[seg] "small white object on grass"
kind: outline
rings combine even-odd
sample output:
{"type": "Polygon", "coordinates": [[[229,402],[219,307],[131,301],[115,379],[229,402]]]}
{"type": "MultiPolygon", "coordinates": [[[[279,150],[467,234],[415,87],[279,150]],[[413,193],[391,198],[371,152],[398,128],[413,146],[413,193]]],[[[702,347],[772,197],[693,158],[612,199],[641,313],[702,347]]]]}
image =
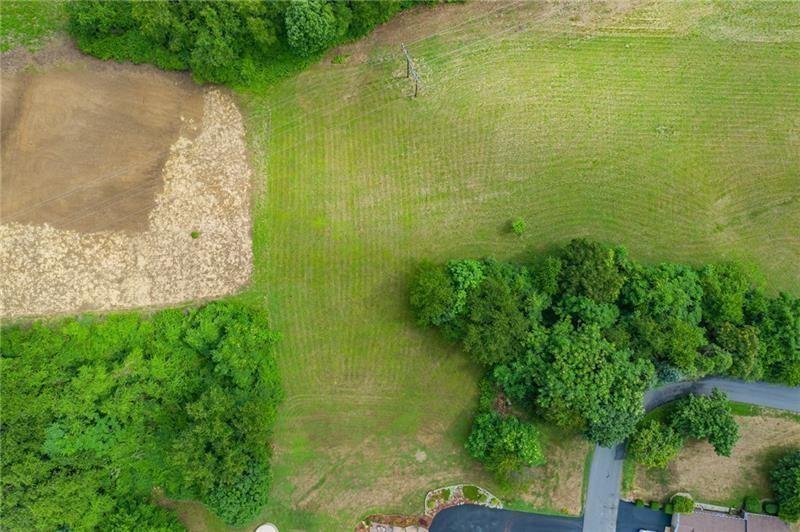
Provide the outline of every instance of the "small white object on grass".
{"type": "Polygon", "coordinates": [[[278,532],[278,528],[274,525],[270,523],[266,523],[261,525],[256,528],[255,532],[278,532]]]}

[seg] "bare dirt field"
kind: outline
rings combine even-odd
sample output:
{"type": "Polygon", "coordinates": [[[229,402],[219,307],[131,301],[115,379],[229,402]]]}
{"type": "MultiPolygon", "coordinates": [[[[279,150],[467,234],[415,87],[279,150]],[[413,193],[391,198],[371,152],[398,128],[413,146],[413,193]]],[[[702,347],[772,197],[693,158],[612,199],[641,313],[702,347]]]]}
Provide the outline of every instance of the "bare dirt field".
{"type": "Polygon", "coordinates": [[[153,68],[101,62],[81,56],[68,44],[59,42],[34,55],[4,55],[2,81],[2,179],[0,183],[0,291],[3,318],[92,310],[102,310],[161,305],[229,294],[248,281],[252,269],[249,212],[250,171],[246,157],[242,117],[227,93],[197,86],[185,75],[161,72],[153,68]]]}
{"type": "Polygon", "coordinates": [[[710,445],[703,441],[690,441],[676,459],[664,470],[637,467],[633,491],[628,494],[631,498],[641,498],[645,500],[662,500],[676,492],[687,491],[699,501],[727,505],[740,504],[743,497],[751,493],[768,499],[770,493],[768,475],[776,460],[785,452],[800,445],[800,422],[787,415],[768,412],[760,416],[735,416],[740,428],[741,438],[734,448],[730,458],[717,456],[710,445]]]}
{"type": "Polygon", "coordinates": [[[115,65],[87,59],[45,55],[46,59],[33,68],[2,68],[2,200],[0,204],[4,222],[43,224],[86,232],[108,230],[146,230],[149,213],[155,204],[155,196],[162,189],[161,169],[169,154],[171,145],[180,136],[194,136],[203,108],[202,90],[184,75],[163,73],[151,68],[115,65]]]}

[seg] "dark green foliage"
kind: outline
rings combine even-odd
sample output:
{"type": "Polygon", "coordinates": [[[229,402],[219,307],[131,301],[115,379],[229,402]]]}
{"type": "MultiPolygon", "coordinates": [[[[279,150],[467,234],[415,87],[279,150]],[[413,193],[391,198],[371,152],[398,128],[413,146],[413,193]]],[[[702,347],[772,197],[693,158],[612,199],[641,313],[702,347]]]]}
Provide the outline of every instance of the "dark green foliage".
{"type": "Polygon", "coordinates": [[[575,426],[585,428],[590,439],[604,446],[620,441],[631,432],[643,413],[642,403],[644,390],[653,373],[653,366],[648,360],[634,358],[629,351],[619,349],[604,339],[598,326],[592,325],[575,328],[569,321],[561,321],[552,327],[544,342],[534,345],[526,358],[528,362],[526,369],[516,368],[515,372],[528,371],[535,390],[535,404],[544,417],[563,427],[575,426]]]}
{"type": "Polygon", "coordinates": [[[635,505],[638,507],[642,508],[646,505],[645,504],[644,500],[640,499],[636,499],[635,501],[635,505]]]}
{"type": "Polygon", "coordinates": [[[454,284],[456,292],[455,296],[455,301],[452,313],[454,317],[462,313],[465,308],[468,294],[480,285],[484,278],[483,264],[480,261],[467,259],[465,260],[453,260],[448,262],[447,266],[448,272],[454,284]]]}
{"type": "Polygon", "coordinates": [[[101,58],[152,63],[162,68],[180,70],[190,69],[197,80],[237,84],[248,83],[262,76],[264,71],[284,74],[303,66],[306,62],[337,43],[362,36],[402,9],[417,4],[418,0],[362,2],[358,1],[298,0],[287,2],[274,2],[263,0],[224,2],[186,0],[141,2],[137,1],[96,1],[79,0],[68,3],[69,28],[83,51],[101,58]]]}
{"type": "Polygon", "coordinates": [[[631,346],[637,353],[659,362],[672,366],[687,376],[695,376],[702,373],[705,367],[699,350],[707,344],[705,332],[702,328],[689,322],[677,319],[667,318],[657,318],[637,313],[628,318],[627,323],[631,338],[631,346]]]}
{"type": "Polygon", "coordinates": [[[306,57],[325,49],[334,39],[336,21],[332,5],[322,0],[299,0],[290,2],[286,10],[285,19],[287,38],[289,46],[299,55],[306,57]]]}
{"type": "Polygon", "coordinates": [[[657,501],[651,501],[649,507],[651,510],[658,511],[661,509],[661,504],[657,501]]]}
{"type": "Polygon", "coordinates": [[[476,501],[482,496],[477,486],[471,485],[467,485],[462,487],[462,493],[464,497],[468,500],[472,501],[476,501]]]}
{"type": "Polygon", "coordinates": [[[800,386],[800,300],[782,292],[778,298],[770,299],[760,292],[752,290],[748,295],[746,306],[746,320],[757,327],[762,349],[760,355],[764,373],[766,378],[793,386],[800,386]]]}
{"type": "Polygon", "coordinates": [[[694,502],[692,498],[687,496],[679,495],[674,495],[671,501],[672,508],[675,513],[692,513],[694,510],[694,502]]]}
{"type": "Polygon", "coordinates": [[[745,497],[743,503],[743,508],[745,512],[752,513],[760,513],[762,507],[760,499],[757,496],[749,495],[745,497]]]}
{"type": "Polygon", "coordinates": [[[771,515],[778,515],[779,511],[779,507],[777,503],[771,502],[767,502],[763,504],[764,513],[771,515]]]}
{"type": "Polygon", "coordinates": [[[448,331],[452,329],[456,337],[460,337],[462,333],[455,330],[458,326],[457,319],[465,310],[468,294],[480,285],[484,277],[484,266],[480,261],[472,260],[449,261],[445,267],[438,266],[430,263],[424,263],[420,268],[412,284],[411,291],[411,302],[412,308],[420,324],[426,326],[446,326],[448,331]]]}
{"type": "Polygon", "coordinates": [[[653,266],[632,265],[632,270],[622,290],[621,304],[630,308],[634,312],[657,319],[675,319],[698,325],[702,316],[702,304],[703,292],[698,274],[692,268],[680,264],[665,263],[653,266]]]}
{"type": "Polygon", "coordinates": [[[670,502],[665,504],[664,509],[664,513],[668,515],[672,515],[674,512],[674,505],[670,502]]]}
{"type": "Polygon", "coordinates": [[[617,320],[619,316],[619,310],[617,306],[609,303],[598,303],[588,297],[571,295],[564,298],[560,306],[555,310],[557,314],[570,317],[575,325],[594,324],[603,329],[611,327],[617,320]]]}
{"type": "Polygon", "coordinates": [[[456,304],[458,300],[456,287],[447,269],[427,262],[421,266],[411,286],[410,303],[419,323],[424,326],[439,326],[454,319],[456,311],[456,304]]]}
{"type": "Polygon", "coordinates": [[[630,453],[637,462],[648,467],[664,468],[679,452],[682,448],[684,443],[683,438],[670,426],[656,420],[651,420],[638,427],[629,440],[628,447],[630,453]]]}
{"type": "Polygon", "coordinates": [[[561,274],[562,263],[559,258],[551,255],[547,255],[536,264],[532,268],[534,280],[534,288],[538,291],[544,294],[552,297],[559,291],[558,281],[561,274]]]}
{"type": "Polygon", "coordinates": [[[760,379],[763,375],[763,370],[760,359],[761,347],[757,328],[751,325],[736,326],[726,321],[717,331],[715,337],[715,342],[722,350],[731,355],[732,364],[728,373],[735,377],[751,380],[760,379]]]}
{"type": "Polygon", "coordinates": [[[702,315],[702,291],[698,274],[688,266],[667,263],[654,266],[631,265],[631,273],[622,290],[620,301],[621,306],[631,310],[626,322],[632,338],[631,347],[639,353],[677,369],[685,376],[695,376],[702,372],[703,361],[698,360],[700,349],[707,344],[705,332],[699,325],[702,315]]]}
{"type": "Polygon", "coordinates": [[[677,382],[684,380],[684,376],[681,371],[667,363],[659,362],[655,363],[657,385],[660,385],[677,382]]]}
{"type": "Polygon", "coordinates": [[[726,395],[715,387],[710,397],[695,395],[689,395],[679,400],[676,404],[670,419],[671,424],[676,431],[686,437],[698,439],[707,439],[718,455],[729,456],[735,444],[739,438],[739,430],[731,412],[731,407],[726,395]]]}
{"type": "Polygon", "coordinates": [[[700,270],[700,279],[703,292],[703,319],[712,327],[718,327],[727,322],[737,325],[743,323],[745,298],[751,287],[752,281],[740,266],[734,263],[722,263],[724,264],[708,265],[700,270]]]}
{"type": "Polygon", "coordinates": [[[532,424],[524,422],[513,416],[504,416],[495,411],[478,413],[474,421],[471,432],[466,443],[466,447],[469,453],[501,478],[506,478],[512,473],[517,472],[526,467],[543,464],[544,460],[538,432],[532,424]]]}
{"type": "Polygon", "coordinates": [[[787,522],[795,522],[800,520],[800,449],[796,449],[788,453],[780,459],[778,463],[771,473],[770,477],[772,490],[776,497],[780,508],[778,515],[787,522]]]}
{"type": "Polygon", "coordinates": [[[254,462],[239,476],[220,480],[215,482],[206,499],[207,503],[224,522],[235,524],[244,524],[253,517],[257,515],[266,502],[269,492],[271,473],[267,463],[258,464],[254,462]]]}
{"type": "Polygon", "coordinates": [[[534,290],[530,274],[526,269],[509,264],[488,260],[483,264],[483,279],[478,287],[467,295],[467,309],[459,326],[464,335],[462,339],[465,350],[479,363],[489,366],[509,360],[525,353],[529,334],[541,318],[541,312],[549,303],[550,299],[534,290]]]}
{"type": "Polygon", "coordinates": [[[270,351],[275,339],[260,312],[232,304],[213,303],[192,311],[164,310],[147,319],[134,314],[114,315],[101,320],[67,320],[59,323],[4,329],[2,336],[2,385],[4,392],[2,444],[3,486],[2,513],[5,527],[22,530],[90,529],[167,530],[180,529],[174,515],[151,503],[153,489],[158,488],[170,497],[201,500],[228,523],[241,524],[254,516],[265,503],[269,486],[269,435],[281,394],[276,367],[270,351]]]}
{"type": "Polygon", "coordinates": [[[520,219],[515,219],[511,221],[511,228],[513,233],[518,236],[522,236],[526,229],[526,224],[524,220],[520,219]]]}
{"type": "Polygon", "coordinates": [[[626,258],[624,250],[610,248],[600,243],[583,239],[575,239],[563,248],[560,257],[562,265],[559,284],[564,294],[585,296],[599,303],[615,303],[627,276],[623,268],[626,258]]]}
{"type": "MultiPolygon", "coordinates": [[[[420,324],[439,326],[448,336],[461,342],[469,356],[487,368],[492,381],[517,406],[564,427],[583,430],[590,440],[606,446],[623,440],[632,433],[641,417],[644,390],[654,385],[716,374],[749,379],[765,378],[789,384],[800,383],[800,300],[784,294],[771,299],[751,284],[750,277],[734,264],[710,265],[697,269],[681,264],[642,265],[629,258],[623,248],[613,248],[581,238],[526,265],[486,260],[449,261],[445,266],[425,265],[412,283],[411,304],[420,324]]],[[[726,401],[716,397],[689,399],[674,426],[661,428],[664,438],[657,438],[653,426],[639,434],[640,460],[649,465],[663,467],[680,447],[683,437],[708,438],[719,454],[729,454],[739,435],[726,401]]]]}

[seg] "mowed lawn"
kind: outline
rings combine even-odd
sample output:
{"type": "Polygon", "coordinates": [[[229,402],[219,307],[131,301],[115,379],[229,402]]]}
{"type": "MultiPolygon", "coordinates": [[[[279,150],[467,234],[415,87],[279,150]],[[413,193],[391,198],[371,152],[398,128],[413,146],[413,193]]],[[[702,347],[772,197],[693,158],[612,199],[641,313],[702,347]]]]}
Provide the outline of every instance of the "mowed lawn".
{"type": "Polygon", "coordinates": [[[434,332],[416,328],[407,304],[408,280],[421,260],[489,256],[522,258],[571,237],[588,236],[626,245],[638,259],[700,262],[735,258],[760,267],[770,288],[798,291],[800,259],[800,3],[731,4],[669,2],[621,7],[472,3],[407,12],[361,42],[335,50],[309,71],[261,92],[243,95],[258,190],[254,213],[255,278],[248,297],[267,303],[276,329],[283,334],[278,357],[287,393],[275,436],[274,478],[270,505],[262,515],[284,530],[348,530],[367,512],[420,512],[425,490],[453,482],[477,482],[528,507],[579,513],[584,460],[589,446],[579,438],[548,437],[552,468],[515,491],[498,487],[463,451],[481,370],[434,332]],[[404,41],[417,62],[424,86],[420,97],[412,99],[399,44],[404,41]],[[508,220],[518,217],[526,221],[527,231],[521,239],[509,233],[508,220]]]}

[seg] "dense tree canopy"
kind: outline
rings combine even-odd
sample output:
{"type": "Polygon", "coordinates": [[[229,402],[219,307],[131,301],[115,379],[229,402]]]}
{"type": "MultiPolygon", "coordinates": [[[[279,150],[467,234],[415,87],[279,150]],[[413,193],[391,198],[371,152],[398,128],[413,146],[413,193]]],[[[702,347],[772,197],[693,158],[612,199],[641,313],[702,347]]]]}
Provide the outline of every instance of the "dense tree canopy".
{"type": "MultiPolygon", "coordinates": [[[[437,326],[463,345],[467,353],[483,366],[508,398],[528,411],[563,426],[581,428],[591,440],[607,446],[628,436],[641,418],[643,391],[655,384],[712,375],[726,375],[753,380],[763,378],[792,385],[800,384],[800,300],[785,293],[771,298],[755,285],[746,270],[728,262],[699,267],[670,263],[644,265],[630,258],[625,250],[578,238],[529,264],[504,263],[492,259],[448,262],[442,265],[426,264],[411,285],[411,305],[421,324],[437,326]]],[[[708,438],[720,454],[727,454],[738,436],[726,402],[716,398],[687,401],[675,438],[669,437],[662,449],[640,435],[641,454],[651,463],[662,463],[682,437],[708,438]]]]}
{"type": "Polygon", "coordinates": [[[779,516],[786,521],[793,522],[800,520],[800,449],[796,449],[788,453],[780,459],[770,476],[772,489],[776,496],[779,506],[779,516]]]}
{"type": "Polygon", "coordinates": [[[673,428],[684,436],[699,439],[706,439],[714,448],[717,454],[723,456],[730,456],[733,447],[739,438],[738,426],[731,412],[731,407],[726,395],[718,389],[714,389],[710,397],[695,395],[689,395],[679,400],[676,405],[670,421],[673,428]]]}
{"type": "Polygon", "coordinates": [[[466,443],[467,450],[475,458],[484,463],[489,470],[495,472],[499,477],[503,478],[526,467],[543,464],[544,457],[539,440],[538,430],[531,424],[523,421],[512,415],[505,416],[495,411],[491,410],[478,414],[474,419],[471,432],[466,443]]]}
{"type": "Polygon", "coordinates": [[[170,497],[200,499],[229,524],[240,524],[252,518],[266,502],[270,476],[269,436],[281,392],[271,349],[275,339],[260,312],[231,304],[213,303],[196,310],[164,310],[147,319],[135,314],[112,315],[102,319],[83,318],[4,329],[0,346],[0,379],[4,393],[2,437],[2,526],[11,530],[90,530],[95,529],[162,530],[180,529],[174,515],[151,503],[156,490],[170,497]]]}
{"type": "Polygon", "coordinates": [[[683,437],[670,426],[656,420],[642,421],[642,423],[631,436],[628,446],[628,450],[637,462],[648,467],[665,468],[673,458],[674,459],[682,448],[684,443],[683,437]]]}
{"type": "Polygon", "coordinates": [[[535,389],[535,407],[544,417],[563,427],[576,426],[585,429],[592,440],[605,445],[610,445],[626,437],[644,413],[642,403],[646,383],[651,381],[653,366],[643,359],[635,359],[630,351],[617,348],[602,336],[599,326],[592,324],[575,327],[568,321],[560,321],[551,328],[544,341],[533,343],[528,354],[530,379],[535,389]]]}
{"type": "Polygon", "coordinates": [[[266,68],[282,68],[319,53],[338,43],[362,36],[401,10],[428,0],[379,0],[366,2],[354,0],[305,0],[277,1],[259,0],[222,2],[203,0],[141,1],[77,0],[67,4],[70,30],[84,51],[104,59],[131,60],[135,62],[149,62],[166,69],[190,69],[198,80],[226,83],[248,82],[266,68]]]}

